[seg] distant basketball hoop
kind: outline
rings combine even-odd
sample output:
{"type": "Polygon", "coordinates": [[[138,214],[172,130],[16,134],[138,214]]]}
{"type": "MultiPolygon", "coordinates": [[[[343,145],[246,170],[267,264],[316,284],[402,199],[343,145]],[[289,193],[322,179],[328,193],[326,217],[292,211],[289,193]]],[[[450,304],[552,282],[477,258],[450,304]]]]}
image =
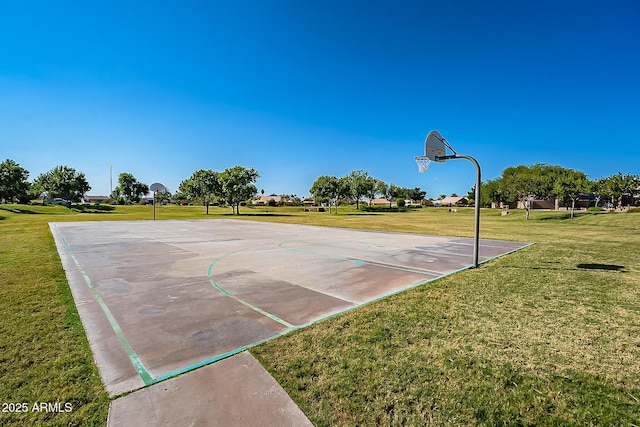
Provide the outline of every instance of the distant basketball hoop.
{"type": "Polygon", "coordinates": [[[163,193],[167,191],[166,187],[163,184],[159,183],[153,183],[149,188],[153,193],[153,219],[155,222],[156,218],[156,195],[159,191],[163,193]]]}

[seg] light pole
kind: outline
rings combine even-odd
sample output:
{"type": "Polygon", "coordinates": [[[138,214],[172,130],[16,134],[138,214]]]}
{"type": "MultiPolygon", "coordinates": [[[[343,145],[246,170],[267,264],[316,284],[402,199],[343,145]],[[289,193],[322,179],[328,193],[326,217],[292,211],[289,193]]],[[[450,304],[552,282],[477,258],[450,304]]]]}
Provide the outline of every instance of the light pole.
{"type": "Polygon", "coordinates": [[[436,177],[434,179],[439,181],[440,183],[440,192],[438,196],[439,198],[442,194],[443,196],[443,179],[436,177]]]}

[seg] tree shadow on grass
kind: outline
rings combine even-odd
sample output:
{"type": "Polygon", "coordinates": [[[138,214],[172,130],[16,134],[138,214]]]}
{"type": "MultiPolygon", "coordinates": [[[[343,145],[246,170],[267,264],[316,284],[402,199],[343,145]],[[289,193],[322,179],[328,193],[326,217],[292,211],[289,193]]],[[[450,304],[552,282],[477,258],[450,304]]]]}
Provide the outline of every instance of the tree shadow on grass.
{"type": "Polygon", "coordinates": [[[242,213],[238,214],[230,213],[224,213],[223,216],[234,217],[256,217],[254,216],[263,217],[288,217],[292,216],[291,214],[275,213],[242,213]]]}
{"type": "Polygon", "coordinates": [[[580,269],[594,270],[617,271],[624,271],[625,267],[624,266],[609,264],[590,263],[586,263],[584,264],[579,264],[576,266],[580,269]]]}
{"type": "Polygon", "coordinates": [[[566,271],[581,271],[585,270],[606,271],[613,271],[625,273],[629,273],[629,270],[626,270],[624,266],[618,265],[609,264],[591,263],[580,263],[582,264],[577,264],[575,268],[565,267],[557,267],[549,265],[531,266],[517,266],[513,265],[509,266],[504,266],[504,268],[513,268],[520,269],[539,270],[566,271]]]}
{"type": "Polygon", "coordinates": [[[557,211],[553,211],[553,214],[543,214],[540,216],[533,219],[536,221],[562,221],[575,219],[580,217],[598,215],[606,214],[606,212],[593,212],[582,210],[575,210],[572,219],[571,215],[571,211],[568,211],[560,213],[557,211]]]}
{"type": "Polygon", "coordinates": [[[2,210],[14,213],[21,214],[32,214],[37,215],[45,213],[43,212],[39,212],[28,209],[25,209],[17,207],[10,207],[0,206],[0,210],[2,210]]]}
{"type": "Polygon", "coordinates": [[[104,205],[100,204],[96,205],[86,205],[81,204],[77,205],[73,205],[72,210],[81,213],[109,213],[114,211],[116,207],[109,205],[104,205]]]}
{"type": "Polygon", "coordinates": [[[370,216],[381,215],[381,213],[373,212],[350,212],[345,214],[345,215],[350,216],[370,216]]]}

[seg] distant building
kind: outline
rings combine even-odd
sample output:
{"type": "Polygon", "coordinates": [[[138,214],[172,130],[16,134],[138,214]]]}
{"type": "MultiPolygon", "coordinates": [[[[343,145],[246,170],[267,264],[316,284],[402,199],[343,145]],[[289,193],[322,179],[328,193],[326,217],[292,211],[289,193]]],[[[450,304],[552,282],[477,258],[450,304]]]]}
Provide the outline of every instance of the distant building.
{"type": "Polygon", "coordinates": [[[259,198],[252,200],[252,205],[259,206],[266,206],[270,204],[274,204],[274,203],[279,205],[283,204],[287,206],[294,206],[294,201],[286,198],[284,199],[280,196],[267,196],[261,195],[259,198]]]}
{"type": "Polygon", "coordinates": [[[391,203],[390,201],[385,198],[378,198],[370,200],[370,205],[375,206],[386,205],[390,205],[391,203]]]}
{"type": "Polygon", "coordinates": [[[467,197],[449,197],[442,199],[438,200],[434,200],[433,203],[434,206],[445,206],[464,205],[468,205],[469,201],[467,197]]]}

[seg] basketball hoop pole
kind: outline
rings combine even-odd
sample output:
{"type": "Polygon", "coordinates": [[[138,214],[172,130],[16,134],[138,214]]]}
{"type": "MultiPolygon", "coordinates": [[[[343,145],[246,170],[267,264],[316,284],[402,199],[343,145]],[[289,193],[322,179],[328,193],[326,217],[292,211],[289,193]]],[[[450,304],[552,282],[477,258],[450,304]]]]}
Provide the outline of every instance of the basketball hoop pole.
{"type": "Polygon", "coordinates": [[[153,219],[155,222],[156,218],[156,196],[158,192],[166,192],[167,190],[165,186],[160,183],[153,183],[149,188],[153,193],[153,219]]]}
{"type": "Polygon", "coordinates": [[[474,241],[473,264],[473,268],[477,268],[479,264],[479,237],[480,215],[480,199],[481,177],[481,171],[480,166],[477,160],[469,155],[461,154],[452,154],[454,155],[436,156],[436,161],[442,162],[453,159],[466,159],[473,163],[476,169],[475,203],[475,220],[474,241]]]}

